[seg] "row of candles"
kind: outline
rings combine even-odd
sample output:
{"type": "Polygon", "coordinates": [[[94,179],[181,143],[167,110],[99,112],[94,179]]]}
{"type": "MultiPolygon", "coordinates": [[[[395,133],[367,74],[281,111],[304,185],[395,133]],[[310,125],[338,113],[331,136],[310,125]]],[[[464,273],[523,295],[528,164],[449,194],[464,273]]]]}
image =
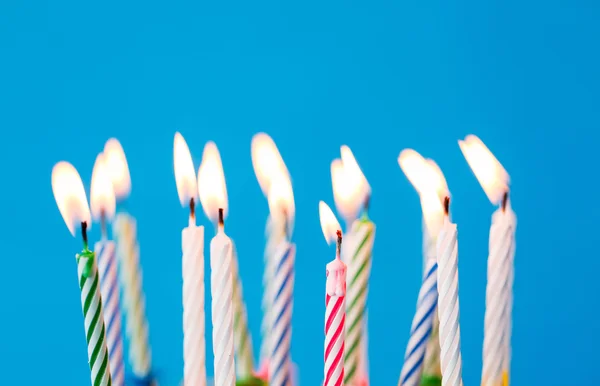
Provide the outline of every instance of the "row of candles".
{"type": "MultiPolygon", "coordinates": [[[[196,206],[198,197],[206,215],[216,227],[216,234],[210,242],[210,272],[215,386],[233,386],[237,380],[263,379],[271,385],[284,386],[293,384],[293,367],[290,354],[293,299],[295,246],[291,241],[294,225],[295,206],[289,172],[274,142],[263,132],[252,139],[252,161],[258,181],[270,205],[265,260],[262,335],[259,371],[255,371],[252,341],[249,332],[235,245],[225,231],[228,204],[226,184],[219,151],[213,141],[206,144],[197,176],[188,145],[178,132],[174,141],[174,172],[180,203],[189,209],[189,224],[182,231],[182,251],[184,350],[184,386],[206,386],[205,353],[204,257],[204,226],[196,226],[196,206]]],[[[126,331],[130,342],[129,357],[134,384],[150,385],[154,382],[137,241],[135,218],[124,212],[116,213],[116,202],[128,197],[131,187],[128,165],[120,142],[111,138],[97,157],[92,176],[89,210],[84,186],[76,169],[66,161],[58,162],[52,172],[52,186],[58,207],[71,233],[80,225],[85,249],[76,255],[92,385],[123,385],[125,381],[121,309],[125,312],[126,331]],[[102,238],[91,251],[88,246],[87,234],[92,218],[100,222],[102,238]],[[108,239],[107,225],[111,220],[116,243],[108,239]]],[[[398,159],[401,168],[420,195],[423,212],[424,272],[399,385],[441,384],[452,386],[462,385],[462,364],[460,350],[457,226],[450,221],[450,195],[444,176],[435,162],[407,148],[398,159]]],[[[366,305],[376,225],[367,217],[371,188],[350,149],[342,145],[340,158],[332,161],[331,170],[335,207],[347,224],[345,235],[331,209],[323,202],[318,203],[321,226],[327,242],[336,241],[336,258],[327,265],[325,331],[324,386],[368,385],[366,349],[366,305]]],[[[470,135],[458,144],[491,202],[501,206],[491,219],[482,386],[508,385],[510,349],[515,218],[508,197],[509,175],[478,137],[470,135]]]]}

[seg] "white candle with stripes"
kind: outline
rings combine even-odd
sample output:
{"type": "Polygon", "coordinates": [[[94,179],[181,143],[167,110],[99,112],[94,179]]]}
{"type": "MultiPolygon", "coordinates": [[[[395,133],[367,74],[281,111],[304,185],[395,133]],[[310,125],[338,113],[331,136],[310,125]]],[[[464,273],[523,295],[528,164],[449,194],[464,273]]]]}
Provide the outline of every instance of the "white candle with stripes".
{"type": "Polygon", "coordinates": [[[87,230],[89,224],[91,228],[91,216],[84,187],[77,170],[68,162],[62,161],[54,166],[52,172],[52,189],[59,210],[70,232],[74,237],[76,228],[80,225],[84,247],[83,251],[76,256],[78,276],[88,353],[88,359],[91,376],[91,384],[95,386],[111,386],[111,379],[105,328],[102,309],[102,304],[96,259],[94,252],[88,249],[87,230]]]}
{"type": "Polygon", "coordinates": [[[212,326],[214,365],[214,386],[234,386],[236,381],[233,324],[233,278],[232,274],[233,266],[233,246],[230,238],[225,234],[224,221],[228,207],[227,191],[220,154],[214,142],[208,142],[205,146],[202,161],[198,171],[198,190],[201,203],[205,213],[210,220],[217,225],[217,231],[210,244],[212,326]]]}
{"type": "Polygon", "coordinates": [[[484,386],[501,384],[508,385],[510,366],[510,339],[512,331],[512,289],[514,278],[514,261],[516,216],[511,208],[508,195],[510,178],[507,172],[502,165],[482,141],[474,135],[468,135],[463,141],[459,141],[459,146],[468,163],[491,203],[501,207],[493,214],[490,232],[490,237],[488,263],[488,281],[486,289],[486,312],[485,317],[482,380],[484,386]]]}
{"type": "Polygon", "coordinates": [[[176,133],[174,140],[174,171],[179,199],[182,206],[189,205],[189,217],[188,226],[182,230],[182,266],[183,288],[183,319],[184,341],[184,386],[206,386],[205,345],[204,272],[204,227],[196,225],[196,213],[197,181],[191,155],[186,142],[181,133],[176,133]]]}
{"type": "Polygon", "coordinates": [[[462,386],[462,364],[460,339],[458,273],[458,253],[457,230],[456,224],[451,223],[448,217],[449,203],[449,198],[446,198],[444,207],[446,215],[437,242],[438,270],[438,285],[439,297],[438,302],[440,322],[440,333],[442,382],[443,386],[462,386]]]}
{"type": "Polygon", "coordinates": [[[322,200],[319,204],[319,212],[321,227],[328,243],[336,239],[336,258],[326,266],[326,301],[325,324],[324,386],[337,386],[344,385],[345,320],[346,314],[345,304],[346,296],[346,265],[341,259],[342,233],[338,222],[331,210],[322,200]]]}

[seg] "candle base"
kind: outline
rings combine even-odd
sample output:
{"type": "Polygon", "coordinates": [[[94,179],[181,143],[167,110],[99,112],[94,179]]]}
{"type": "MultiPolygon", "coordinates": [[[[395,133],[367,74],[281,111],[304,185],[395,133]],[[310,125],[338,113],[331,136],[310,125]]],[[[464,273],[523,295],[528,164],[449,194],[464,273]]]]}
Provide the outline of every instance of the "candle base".
{"type": "Polygon", "coordinates": [[[152,374],[152,373],[145,377],[138,377],[134,375],[130,375],[128,378],[128,383],[126,384],[133,386],[159,386],[158,381],[154,374],[152,374]]]}
{"type": "Polygon", "coordinates": [[[236,386],[267,386],[268,384],[267,382],[259,378],[250,376],[252,377],[241,379],[236,380],[236,386]]]}
{"type": "Polygon", "coordinates": [[[440,376],[430,375],[423,375],[421,379],[420,386],[441,386],[442,384],[442,380],[440,376]]]}

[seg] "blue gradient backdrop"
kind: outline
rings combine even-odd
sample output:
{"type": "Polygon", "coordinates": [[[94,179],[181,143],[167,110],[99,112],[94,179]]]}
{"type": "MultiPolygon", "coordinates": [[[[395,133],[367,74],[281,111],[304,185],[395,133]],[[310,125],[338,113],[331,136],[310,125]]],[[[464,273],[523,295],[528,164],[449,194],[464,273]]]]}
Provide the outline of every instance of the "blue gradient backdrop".
{"type": "Polygon", "coordinates": [[[117,135],[127,152],[134,186],[128,208],[137,217],[154,362],[166,385],[177,385],[182,375],[181,229],[187,222],[187,212],[179,206],[172,168],[172,138],[177,129],[185,135],[198,166],[204,142],[214,139],[221,150],[230,196],[229,233],[237,243],[250,323],[257,347],[259,339],[263,233],[268,208],[255,179],[250,160],[250,139],[256,131],[266,131],[275,139],[293,177],[297,208],[295,240],[298,246],[293,345],[293,357],[300,366],[301,386],[320,385],[322,370],[325,265],[334,255],[324,242],[319,225],[317,203],[321,198],[333,204],[328,165],[344,142],[352,148],[373,188],[372,217],[378,226],[370,294],[370,352],[372,385],[385,386],[396,384],[420,281],[421,218],[418,197],[397,166],[398,151],[409,146],[436,160],[445,173],[453,195],[453,215],[459,227],[461,327],[465,385],[477,385],[480,378],[488,228],[493,210],[459,151],[456,140],[473,131],[485,141],[512,175],[514,207],[519,217],[515,291],[513,385],[600,384],[597,366],[600,331],[597,327],[600,287],[597,231],[598,151],[600,60],[597,49],[600,27],[600,8],[594,1],[460,1],[449,4],[414,0],[338,1],[118,2],[45,1],[39,2],[4,0],[0,6],[0,163],[2,187],[0,191],[0,385],[82,385],[89,384],[85,342],[74,258],[82,243],[69,235],[53,199],[49,177],[54,163],[64,159],[76,165],[88,187],[94,160],[107,138],[117,135]]]}

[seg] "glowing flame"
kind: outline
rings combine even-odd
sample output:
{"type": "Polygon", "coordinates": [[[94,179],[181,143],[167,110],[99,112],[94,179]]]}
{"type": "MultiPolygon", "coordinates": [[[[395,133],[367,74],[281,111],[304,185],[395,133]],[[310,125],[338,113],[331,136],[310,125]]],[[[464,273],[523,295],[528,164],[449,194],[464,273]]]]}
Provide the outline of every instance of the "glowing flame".
{"type": "Polygon", "coordinates": [[[346,166],[341,159],[335,159],[331,165],[332,184],[335,204],[338,211],[344,218],[349,223],[356,218],[361,207],[364,202],[366,189],[362,177],[357,174],[356,170],[346,166]]]}
{"type": "Polygon", "coordinates": [[[90,202],[93,218],[97,220],[104,216],[105,220],[110,220],[114,217],[116,208],[116,199],[112,183],[106,162],[106,156],[102,153],[97,156],[93,169],[91,185],[90,202]]]}
{"type": "Polygon", "coordinates": [[[464,141],[459,141],[459,146],[472,170],[485,192],[491,202],[495,204],[500,203],[504,194],[508,189],[508,185],[510,181],[508,174],[500,163],[491,152],[479,138],[473,135],[468,135],[464,141]]]}
{"type": "Polygon", "coordinates": [[[330,208],[325,202],[321,201],[319,203],[319,214],[321,227],[325,238],[329,245],[332,241],[337,241],[337,231],[341,230],[341,226],[330,208]]]}
{"type": "Polygon", "coordinates": [[[178,195],[182,206],[188,205],[192,198],[196,198],[198,190],[195,170],[190,152],[187,143],[181,134],[177,132],[174,138],[174,170],[178,195]]]}
{"type": "Polygon", "coordinates": [[[443,174],[440,168],[433,160],[423,158],[417,151],[410,149],[405,149],[399,154],[398,162],[402,170],[417,192],[421,195],[435,192],[441,200],[449,194],[447,184],[443,174]]]}
{"type": "Polygon", "coordinates": [[[445,178],[443,173],[440,168],[435,161],[431,159],[427,159],[426,161],[436,177],[436,181],[434,185],[435,186],[435,190],[438,196],[443,203],[444,198],[450,195],[449,189],[445,178]]]}
{"type": "Polygon", "coordinates": [[[131,190],[131,182],[127,159],[120,143],[116,138],[111,138],[106,143],[104,149],[104,153],[106,157],[106,162],[114,188],[115,195],[117,199],[123,199],[127,197],[131,190]]]}
{"type": "Polygon", "coordinates": [[[206,144],[204,150],[203,159],[198,172],[198,190],[201,203],[205,213],[212,221],[216,223],[218,219],[218,210],[223,208],[223,214],[225,218],[228,211],[228,200],[225,179],[220,155],[217,147],[215,143],[211,141],[206,144]]]}
{"type": "Polygon", "coordinates": [[[440,230],[443,223],[444,215],[444,209],[438,195],[431,193],[420,195],[422,209],[425,223],[429,234],[436,237],[440,230]]]}
{"type": "Polygon", "coordinates": [[[253,137],[251,145],[251,154],[253,166],[259,184],[265,196],[268,196],[270,186],[273,180],[281,175],[289,175],[283,160],[274,142],[271,137],[264,133],[258,133],[253,137]]]}
{"type": "Polygon", "coordinates": [[[271,181],[268,197],[271,218],[274,226],[279,227],[285,226],[288,234],[291,234],[294,222],[295,210],[294,196],[290,179],[286,176],[281,176],[271,181]]]}
{"type": "Polygon", "coordinates": [[[348,172],[360,180],[360,183],[363,190],[363,202],[371,192],[371,188],[365,176],[357,162],[351,150],[348,146],[344,145],[341,148],[341,159],[345,169],[350,171],[348,172]]]}
{"type": "Polygon", "coordinates": [[[54,166],[52,172],[52,188],[55,199],[60,212],[71,234],[75,236],[75,228],[82,222],[86,222],[89,230],[91,227],[91,217],[86,195],[80,176],[75,168],[69,162],[61,161],[54,166]]]}

